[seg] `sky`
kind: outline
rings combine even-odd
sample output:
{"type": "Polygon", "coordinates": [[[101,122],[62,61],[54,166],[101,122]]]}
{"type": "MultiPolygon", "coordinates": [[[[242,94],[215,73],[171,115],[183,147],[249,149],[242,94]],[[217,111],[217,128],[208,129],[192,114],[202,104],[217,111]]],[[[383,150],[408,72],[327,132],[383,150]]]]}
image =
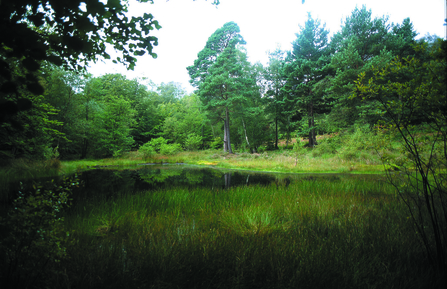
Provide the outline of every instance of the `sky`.
{"type": "MultiPolygon", "coordinates": [[[[241,34],[247,43],[246,48],[249,59],[252,63],[259,61],[265,65],[268,61],[267,51],[272,51],[279,46],[284,50],[291,50],[291,43],[296,39],[296,35],[307,19],[307,15],[309,11],[314,19],[318,18],[321,22],[325,24],[331,35],[339,31],[343,20],[350,16],[355,7],[364,5],[372,11],[372,17],[389,16],[389,22],[401,24],[404,19],[409,17],[419,38],[427,34],[445,37],[447,28],[443,24],[446,17],[446,0],[337,0],[306,0],[304,4],[299,0],[220,0],[220,5],[216,6],[211,4],[213,0],[154,0],[154,4],[148,3],[140,3],[135,0],[129,0],[129,16],[141,16],[145,13],[151,13],[163,28],[154,31],[152,35],[158,38],[159,45],[152,50],[159,56],[155,59],[148,55],[137,57],[137,63],[134,71],[127,71],[124,65],[102,60],[90,65],[89,72],[96,76],[100,76],[107,73],[121,73],[131,79],[136,78],[146,78],[157,84],[172,82],[178,82],[189,94],[195,90],[189,83],[189,76],[185,67],[193,65],[198,53],[203,49],[209,37],[227,22],[234,21],[240,26],[241,34]]],[[[110,49],[108,53],[113,55],[114,51],[110,49]]]]}

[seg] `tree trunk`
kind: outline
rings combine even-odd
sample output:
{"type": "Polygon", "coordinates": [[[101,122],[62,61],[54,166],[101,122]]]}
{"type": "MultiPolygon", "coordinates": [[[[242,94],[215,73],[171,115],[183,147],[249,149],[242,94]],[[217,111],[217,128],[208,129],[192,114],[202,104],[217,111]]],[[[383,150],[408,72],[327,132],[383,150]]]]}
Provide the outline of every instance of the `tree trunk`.
{"type": "Polygon", "coordinates": [[[224,131],[225,135],[224,136],[224,147],[224,151],[230,153],[234,153],[232,152],[230,136],[229,123],[229,112],[228,108],[225,108],[225,116],[224,131]]]}
{"type": "Polygon", "coordinates": [[[244,131],[245,137],[249,150],[250,150],[250,145],[247,134],[246,127],[243,117],[242,118],[241,117],[244,131]]]}
{"type": "Polygon", "coordinates": [[[316,139],[314,125],[315,125],[314,120],[313,108],[313,104],[312,100],[309,104],[309,110],[308,117],[309,117],[308,121],[309,129],[310,129],[309,134],[309,147],[314,147],[316,144],[316,139]]]}
{"type": "MultiPolygon", "coordinates": [[[[275,104],[275,149],[278,149],[278,117],[277,104],[275,104]]],[[[277,99],[277,96],[276,97],[277,99]]]]}
{"type": "Polygon", "coordinates": [[[227,173],[224,175],[225,181],[225,189],[229,189],[231,186],[231,173],[227,173]]]}
{"type": "Polygon", "coordinates": [[[224,152],[227,152],[228,151],[228,147],[227,132],[227,123],[225,118],[224,123],[224,142],[223,144],[224,148],[224,152]]]}

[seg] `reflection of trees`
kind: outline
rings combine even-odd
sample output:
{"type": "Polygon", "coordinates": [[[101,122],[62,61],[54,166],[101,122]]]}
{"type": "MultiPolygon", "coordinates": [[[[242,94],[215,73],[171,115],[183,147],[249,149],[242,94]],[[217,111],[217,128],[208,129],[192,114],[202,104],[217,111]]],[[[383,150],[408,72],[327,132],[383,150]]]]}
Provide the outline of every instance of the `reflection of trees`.
{"type": "Polygon", "coordinates": [[[185,181],[190,185],[195,185],[203,183],[204,173],[202,170],[190,171],[192,170],[187,170],[185,174],[186,179],[185,181]]]}
{"type": "Polygon", "coordinates": [[[225,189],[227,189],[231,187],[231,173],[226,173],[224,174],[225,182],[225,189]]]}
{"type": "Polygon", "coordinates": [[[143,171],[145,172],[140,173],[140,178],[145,182],[151,184],[157,183],[161,183],[165,182],[168,178],[180,176],[182,174],[182,170],[180,170],[170,168],[170,169],[145,170],[143,171]]]}

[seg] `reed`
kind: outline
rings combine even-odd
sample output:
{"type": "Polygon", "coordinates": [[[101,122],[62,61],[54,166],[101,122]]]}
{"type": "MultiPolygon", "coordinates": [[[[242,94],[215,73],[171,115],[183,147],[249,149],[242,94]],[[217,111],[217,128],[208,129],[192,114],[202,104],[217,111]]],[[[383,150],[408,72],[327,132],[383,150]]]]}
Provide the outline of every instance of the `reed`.
{"type": "Polygon", "coordinates": [[[385,182],[362,179],[343,181],[307,178],[289,184],[273,184],[268,186],[239,187],[226,190],[193,189],[175,187],[153,191],[123,194],[110,199],[99,197],[79,201],[65,216],[66,230],[72,232],[74,243],[67,249],[71,259],[64,262],[70,286],[88,288],[104,287],[111,288],[131,287],[162,288],[285,288],[425,288],[437,285],[431,271],[426,267],[423,249],[417,241],[406,209],[385,182]]]}

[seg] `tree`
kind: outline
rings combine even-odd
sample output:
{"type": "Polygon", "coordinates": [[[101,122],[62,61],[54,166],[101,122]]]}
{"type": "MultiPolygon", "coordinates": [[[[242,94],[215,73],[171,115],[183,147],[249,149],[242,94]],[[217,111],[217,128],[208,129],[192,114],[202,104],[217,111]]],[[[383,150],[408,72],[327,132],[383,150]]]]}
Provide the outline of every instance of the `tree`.
{"type": "Polygon", "coordinates": [[[135,118],[136,122],[132,127],[131,135],[135,142],[135,146],[138,147],[146,143],[153,138],[159,136],[162,131],[162,125],[164,118],[159,109],[159,105],[163,103],[164,99],[156,92],[148,89],[146,85],[141,82],[144,80],[133,80],[134,94],[130,99],[132,108],[137,112],[135,118]]]}
{"type": "Polygon", "coordinates": [[[44,96],[45,101],[56,109],[57,113],[52,115],[50,119],[60,122],[62,124],[58,129],[62,134],[51,143],[46,145],[53,147],[57,147],[61,157],[66,158],[80,153],[79,141],[82,128],[81,110],[82,102],[82,92],[85,86],[86,80],[88,77],[72,71],[67,71],[62,68],[51,65],[47,65],[42,70],[42,84],[45,89],[44,96]]]}
{"type": "Polygon", "coordinates": [[[284,88],[285,91],[294,98],[299,110],[305,110],[308,123],[309,147],[316,145],[315,122],[315,115],[318,110],[321,110],[326,100],[314,92],[315,86],[329,74],[329,69],[328,65],[329,61],[328,32],[324,26],[320,27],[320,21],[312,19],[310,13],[304,27],[301,27],[300,33],[296,34],[297,38],[293,43],[293,49],[289,56],[290,62],[285,69],[288,76],[287,82],[284,88]]]}
{"type": "Polygon", "coordinates": [[[202,108],[202,104],[198,96],[194,94],[185,96],[174,103],[166,103],[160,106],[160,110],[164,111],[166,115],[163,124],[163,134],[167,140],[169,139],[181,145],[186,148],[188,140],[189,138],[189,143],[192,143],[194,138],[202,137],[202,131],[206,116],[201,110],[202,108]]]}
{"type": "MultiPolygon", "coordinates": [[[[426,43],[415,48],[427,56],[423,61],[415,57],[396,58],[380,67],[372,68],[372,77],[367,77],[365,72],[361,73],[356,83],[356,93],[352,96],[363,100],[374,99],[380,103],[381,125],[392,133],[398,135],[402,145],[402,160],[398,167],[402,174],[389,173],[388,177],[407,206],[415,226],[416,235],[421,241],[426,250],[428,258],[437,271],[442,283],[439,288],[445,288],[447,272],[447,181],[445,173],[447,169],[447,81],[446,77],[447,65],[446,61],[447,47],[447,42],[440,39],[431,47],[426,43]]],[[[393,160],[382,157],[383,161],[388,165],[392,165],[393,160]]],[[[390,145],[384,141],[383,146],[390,145]]]]}
{"type": "MultiPolygon", "coordinates": [[[[107,44],[111,46],[120,54],[112,61],[126,65],[128,69],[134,69],[136,62],[136,57],[146,54],[156,57],[153,49],[158,43],[158,39],[150,34],[152,30],[161,28],[158,21],[154,20],[152,14],[145,13],[140,17],[128,17],[126,14],[129,2],[125,0],[110,0],[106,1],[98,0],[47,0],[16,0],[14,1],[0,1],[0,69],[0,125],[8,123],[19,129],[23,128],[23,124],[18,122],[16,117],[19,112],[29,111],[34,103],[32,95],[41,95],[45,92],[39,81],[38,70],[47,62],[73,70],[79,70],[85,68],[88,63],[102,57],[110,60],[110,56],[106,51],[107,44]]],[[[141,2],[152,2],[152,0],[137,0],[141,2]]],[[[220,0],[214,0],[213,4],[218,5],[220,0]]]]}
{"type": "MultiPolygon", "coordinates": [[[[0,87],[1,101],[17,104],[14,100],[5,97],[5,95],[19,95],[19,87],[24,86],[26,90],[33,94],[38,95],[43,93],[43,88],[40,84],[35,73],[42,65],[42,61],[47,61],[56,65],[74,69],[80,69],[85,67],[89,61],[94,61],[99,56],[110,58],[106,51],[106,44],[110,44],[122,54],[113,61],[125,64],[131,70],[135,65],[137,56],[147,53],[156,57],[152,50],[158,43],[157,38],[149,35],[150,31],[161,27],[151,14],[146,13],[141,17],[134,17],[130,18],[126,15],[128,3],[123,1],[108,1],[106,5],[102,1],[96,0],[88,1],[56,0],[43,1],[39,0],[0,1],[0,28],[2,32],[0,36],[0,87]],[[19,67],[24,75],[18,75],[12,72],[15,66],[19,67]]],[[[139,0],[144,3],[148,0],[139,0]]]]}
{"type": "Polygon", "coordinates": [[[246,43],[240,34],[240,30],[237,24],[233,22],[228,22],[210,36],[203,50],[199,52],[198,59],[195,60],[194,65],[187,68],[191,79],[191,84],[198,88],[198,94],[206,108],[217,112],[217,116],[224,120],[224,151],[232,153],[230,134],[230,111],[235,103],[250,94],[250,87],[256,84],[254,79],[247,78],[247,63],[246,54],[237,47],[246,43]]]}
{"type": "Polygon", "coordinates": [[[390,26],[386,17],[372,18],[372,12],[364,6],[360,8],[356,7],[345,20],[340,31],[333,36],[331,43],[333,55],[331,59],[331,68],[335,71],[335,75],[330,79],[331,83],[327,90],[335,99],[333,108],[329,118],[334,125],[340,128],[345,128],[357,122],[373,124],[379,119],[375,112],[378,108],[378,103],[372,100],[363,102],[357,99],[352,100],[350,97],[355,89],[354,82],[360,73],[370,71],[370,67],[389,62],[395,55],[407,56],[412,54],[411,46],[414,42],[415,33],[409,18],[405,19],[401,25],[390,26]]]}
{"type": "Polygon", "coordinates": [[[83,119],[82,151],[81,158],[92,152],[96,157],[112,156],[116,156],[130,149],[134,142],[131,133],[135,120],[136,111],[132,106],[129,96],[134,92],[132,82],[122,75],[118,74],[107,74],[98,78],[92,78],[87,82],[83,97],[83,110],[81,115],[83,119]]]}
{"type": "MultiPolygon", "coordinates": [[[[286,122],[287,122],[288,117],[284,115],[285,110],[284,92],[281,90],[285,84],[287,78],[284,73],[285,57],[285,52],[278,47],[275,51],[269,53],[269,62],[264,71],[264,78],[266,89],[265,96],[268,101],[267,106],[268,111],[273,115],[275,127],[275,149],[278,149],[278,122],[282,122],[284,127],[288,127],[286,122]]],[[[286,133],[287,138],[287,142],[289,141],[290,133],[286,133]]]]}
{"type": "Polygon", "coordinates": [[[163,100],[165,102],[175,102],[179,100],[186,95],[186,90],[182,87],[181,83],[175,82],[163,83],[163,82],[157,87],[157,91],[160,96],[163,100]]]}

